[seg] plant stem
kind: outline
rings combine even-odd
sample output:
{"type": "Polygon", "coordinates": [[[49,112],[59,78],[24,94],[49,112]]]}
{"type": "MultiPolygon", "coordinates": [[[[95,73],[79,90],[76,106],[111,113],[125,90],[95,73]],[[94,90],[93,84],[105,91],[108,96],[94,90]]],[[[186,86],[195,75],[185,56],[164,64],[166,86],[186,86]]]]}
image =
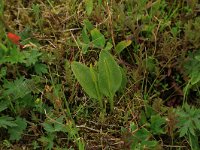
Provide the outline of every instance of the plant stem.
{"type": "Polygon", "coordinates": [[[114,108],[114,96],[110,96],[109,99],[110,107],[110,111],[113,112],[114,108]]]}

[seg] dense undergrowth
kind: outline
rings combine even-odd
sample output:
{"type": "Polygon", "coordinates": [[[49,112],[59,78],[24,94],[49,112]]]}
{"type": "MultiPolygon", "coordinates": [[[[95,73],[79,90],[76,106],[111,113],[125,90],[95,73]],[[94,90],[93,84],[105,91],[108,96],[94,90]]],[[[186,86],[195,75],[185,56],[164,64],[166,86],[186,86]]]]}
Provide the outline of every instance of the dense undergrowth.
{"type": "Polygon", "coordinates": [[[164,149],[199,150],[200,124],[200,41],[200,5],[197,0],[156,0],[152,1],[144,0],[100,0],[96,1],[88,0],[28,0],[0,0],[0,149],[53,149],[58,150],[71,149],[114,149],[118,150],[123,149],[139,150],[156,149],[164,149]]]}

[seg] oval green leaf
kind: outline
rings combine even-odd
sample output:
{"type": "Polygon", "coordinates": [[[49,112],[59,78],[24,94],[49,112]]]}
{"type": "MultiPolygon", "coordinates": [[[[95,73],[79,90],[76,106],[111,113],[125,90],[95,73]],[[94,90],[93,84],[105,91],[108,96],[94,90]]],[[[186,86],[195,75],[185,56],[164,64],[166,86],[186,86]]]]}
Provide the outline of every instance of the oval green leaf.
{"type": "Polygon", "coordinates": [[[115,49],[118,54],[122,52],[125,48],[129,46],[132,42],[131,40],[125,40],[120,42],[116,45],[115,49]]]}
{"type": "MultiPolygon", "coordinates": [[[[84,90],[89,96],[91,98],[99,99],[98,98],[98,96],[95,85],[95,81],[93,79],[92,75],[90,71],[90,70],[91,69],[86,66],[78,62],[73,61],[71,65],[72,69],[73,72],[76,78],[84,90]]],[[[95,74],[96,76],[96,71],[95,74]]]]}
{"type": "Polygon", "coordinates": [[[122,80],[122,74],[120,68],[116,62],[113,57],[108,51],[102,50],[99,57],[99,61],[98,65],[99,71],[99,76],[98,78],[100,91],[106,96],[112,98],[117,90],[120,88],[122,80]]]}

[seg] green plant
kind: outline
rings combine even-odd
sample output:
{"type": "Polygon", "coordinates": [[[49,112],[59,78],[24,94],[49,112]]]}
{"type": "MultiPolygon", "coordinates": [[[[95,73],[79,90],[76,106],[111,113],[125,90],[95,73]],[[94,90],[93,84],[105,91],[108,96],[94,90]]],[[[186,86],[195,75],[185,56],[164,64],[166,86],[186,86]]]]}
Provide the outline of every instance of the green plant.
{"type": "Polygon", "coordinates": [[[122,75],[121,71],[122,71],[115,61],[113,57],[108,51],[104,50],[102,50],[99,56],[98,67],[93,69],[92,64],[89,69],[88,67],[78,62],[72,62],[72,70],[75,76],[87,94],[92,98],[97,99],[102,110],[104,108],[103,105],[102,97],[105,96],[109,98],[110,110],[113,111],[114,105],[114,96],[116,92],[120,87],[122,83],[122,75]]]}
{"type": "Polygon", "coordinates": [[[189,77],[188,83],[187,84],[184,89],[184,99],[186,99],[188,95],[190,90],[191,90],[199,92],[199,88],[200,88],[199,84],[200,82],[200,50],[195,51],[197,52],[191,53],[189,54],[189,58],[188,60],[184,65],[186,72],[189,77]]]}
{"type": "MultiPolygon", "coordinates": [[[[100,49],[109,50],[114,46],[109,42],[106,43],[106,39],[102,33],[96,28],[94,28],[90,21],[86,20],[84,20],[84,26],[81,33],[81,37],[78,39],[78,43],[81,48],[83,54],[87,54],[88,53],[88,49],[100,49]]],[[[119,54],[133,42],[130,40],[123,40],[116,45],[115,50],[116,53],[119,54]]]]}
{"type": "Polygon", "coordinates": [[[91,149],[131,149],[135,150],[158,149],[199,149],[199,120],[200,76],[199,29],[199,5],[197,0],[179,1],[153,0],[155,1],[141,0],[85,0],[81,1],[69,0],[24,1],[0,0],[0,132],[0,149],[54,149],[58,150],[91,149]],[[16,39],[12,40],[12,33],[17,33],[16,39]],[[113,113],[105,114],[107,111],[115,109],[113,113]],[[121,127],[126,132],[120,132],[121,127]]]}
{"type": "Polygon", "coordinates": [[[158,142],[157,141],[152,139],[152,135],[151,134],[148,130],[149,129],[143,128],[145,127],[139,128],[138,128],[136,124],[132,122],[130,126],[131,132],[132,132],[131,143],[131,149],[137,149],[141,150],[146,149],[146,148],[151,149],[155,148],[158,144],[158,142]]]}
{"type": "Polygon", "coordinates": [[[16,141],[20,140],[24,130],[26,129],[27,125],[27,123],[25,119],[24,118],[16,117],[15,121],[14,118],[7,116],[1,116],[0,119],[0,128],[4,128],[7,129],[10,136],[10,140],[18,140],[16,141]]]}
{"type": "MultiPolygon", "coordinates": [[[[77,40],[80,47],[81,45],[83,54],[89,53],[88,52],[88,48],[93,49],[93,48],[97,49],[101,49],[99,56],[98,66],[94,68],[90,64],[90,68],[78,62],[73,62],[71,66],[72,66],[72,70],[75,75],[75,76],[85,91],[90,97],[98,100],[101,109],[103,109],[105,105],[104,104],[102,100],[103,96],[105,96],[109,98],[110,110],[113,111],[114,105],[114,97],[115,93],[120,89],[120,87],[125,87],[126,77],[122,68],[121,70],[120,68],[115,61],[112,55],[108,52],[113,46],[109,41],[106,45],[106,40],[104,36],[98,29],[93,27],[93,26],[88,20],[84,20],[84,26],[82,30],[81,38],[77,40]]],[[[131,44],[132,40],[125,40],[120,42],[116,45],[116,46],[115,50],[118,54],[131,44]]]]}
{"type": "Polygon", "coordinates": [[[1,52],[0,65],[1,68],[0,73],[0,84],[1,82],[0,91],[0,110],[1,114],[0,121],[0,128],[5,128],[10,136],[9,141],[18,141],[22,138],[26,128],[27,128],[27,122],[26,118],[23,114],[24,111],[35,107],[34,100],[38,93],[41,80],[38,80],[38,76],[46,72],[47,74],[46,65],[41,62],[40,58],[42,54],[37,48],[27,48],[22,52],[17,45],[15,45],[8,40],[0,44],[1,48],[3,48],[1,52]],[[35,76],[29,77],[27,78],[22,72],[21,66],[26,67],[23,71],[25,72],[33,69],[35,76]],[[7,78],[8,74],[9,75],[13,76],[11,80],[7,78]],[[6,112],[9,112],[9,115],[5,115],[6,112]]]}
{"type": "Polygon", "coordinates": [[[88,17],[89,16],[91,15],[93,8],[93,0],[85,0],[85,6],[88,17]]]}
{"type": "Polygon", "coordinates": [[[200,148],[198,140],[199,135],[200,131],[200,109],[195,108],[194,106],[190,106],[186,103],[185,103],[182,108],[179,108],[175,110],[175,111],[178,116],[178,120],[177,127],[179,128],[178,132],[180,137],[186,136],[189,141],[190,146],[192,150],[198,150],[200,148]]]}
{"type": "Polygon", "coordinates": [[[64,133],[68,134],[68,140],[75,139],[77,144],[78,149],[80,150],[84,150],[86,148],[84,148],[85,146],[83,140],[79,138],[78,131],[78,130],[72,120],[67,119],[66,121],[64,116],[59,116],[61,117],[55,118],[55,119],[51,117],[47,117],[47,118],[44,123],[42,123],[43,128],[44,126],[44,130],[45,130],[47,135],[39,137],[39,141],[43,143],[47,149],[52,149],[54,146],[54,141],[58,135],[57,133],[64,133]]]}
{"type": "Polygon", "coordinates": [[[103,49],[105,45],[106,41],[106,40],[104,36],[98,29],[93,27],[93,26],[88,20],[84,20],[84,26],[82,30],[81,38],[79,39],[78,40],[78,44],[82,47],[82,51],[84,55],[85,54],[87,53],[89,48],[92,49],[92,48],[103,49]]]}
{"type": "Polygon", "coordinates": [[[22,133],[23,135],[25,128],[26,130],[27,124],[27,122],[25,118],[16,117],[16,120],[13,122],[16,123],[17,126],[13,127],[8,127],[8,132],[10,135],[10,140],[20,140],[22,136],[22,133]]]}
{"type": "Polygon", "coordinates": [[[130,127],[131,137],[129,138],[131,146],[131,149],[137,149],[141,150],[148,149],[156,149],[159,145],[158,141],[153,137],[157,135],[165,134],[164,127],[164,126],[166,123],[166,122],[165,118],[160,116],[161,115],[156,114],[151,116],[150,121],[151,122],[147,123],[148,122],[146,116],[145,117],[143,112],[141,115],[141,119],[140,124],[142,124],[141,127],[139,127],[133,122],[131,122],[130,127]],[[141,123],[145,122],[144,123],[144,124],[141,123]]]}

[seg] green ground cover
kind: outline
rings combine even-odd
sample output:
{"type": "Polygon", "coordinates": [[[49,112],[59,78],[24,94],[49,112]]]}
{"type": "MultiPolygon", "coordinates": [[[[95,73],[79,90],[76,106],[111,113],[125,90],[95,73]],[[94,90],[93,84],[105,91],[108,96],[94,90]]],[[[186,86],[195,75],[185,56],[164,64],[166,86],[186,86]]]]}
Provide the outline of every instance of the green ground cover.
{"type": "Polygon", "coordinates": [[[90,0],[0,0],[0,149],[22,149],[85,150],[101,149],[110,150],[160,150],[164,149],[175,150],[199,150],[200,136],[200,24],[200,3],[196,0],[90,0]]]}

